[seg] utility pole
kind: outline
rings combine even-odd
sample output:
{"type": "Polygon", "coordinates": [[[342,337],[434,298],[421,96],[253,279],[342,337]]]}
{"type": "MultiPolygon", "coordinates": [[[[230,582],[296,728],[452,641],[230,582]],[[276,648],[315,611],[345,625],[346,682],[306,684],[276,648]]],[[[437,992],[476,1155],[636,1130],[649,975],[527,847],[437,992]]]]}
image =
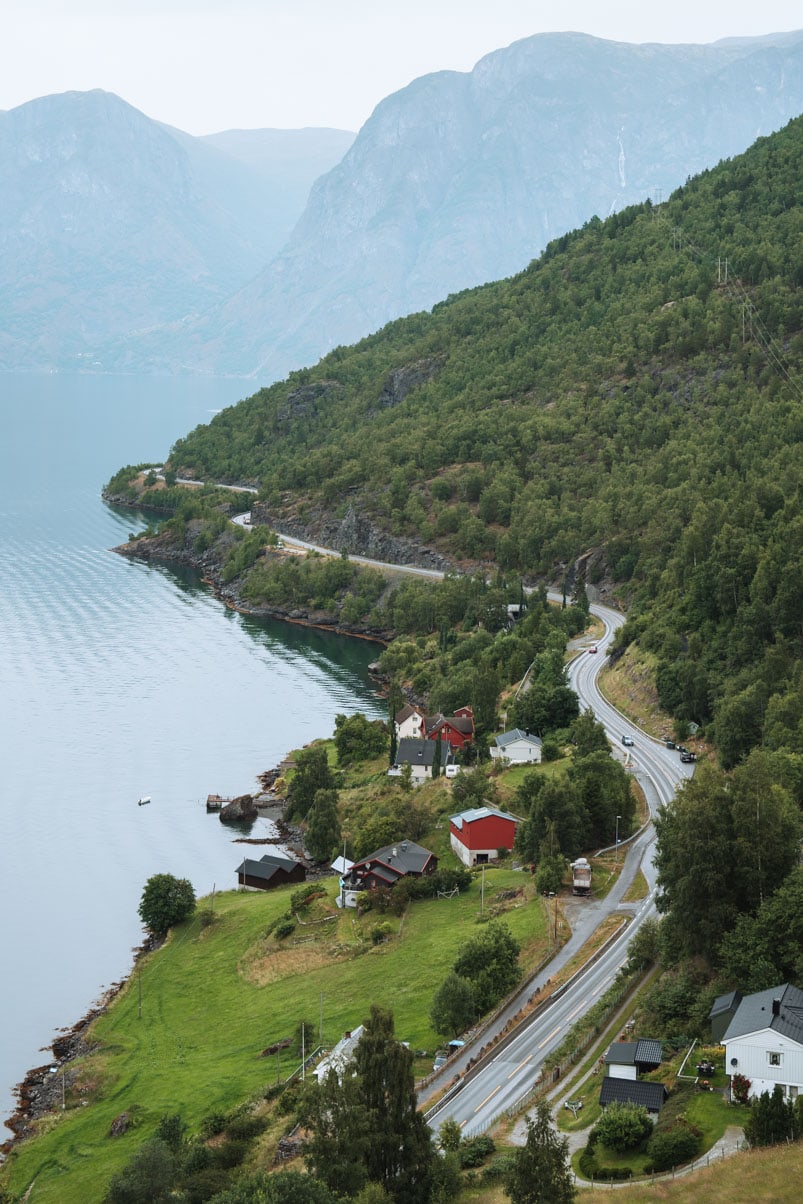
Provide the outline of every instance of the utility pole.
{"type": "Polygon", "coordinates": [[[320,995],[320,1018],[319,1035],[319,1039],[322,1044],[323,1040],[323,993],[321,990],[320,995]]]}
{"type": "Polygon", "coordinates": [[[615,853],[615,863],[618,867],[619,858],[618,854],[619,848],[619,823],[621,816],[617,814],[616,818],[615,853]]]}
{"type": "Polygon", "coordinates": [[[142,991],[141,968],[138,968],[138,1018],[142,1019],[142,991]]]}

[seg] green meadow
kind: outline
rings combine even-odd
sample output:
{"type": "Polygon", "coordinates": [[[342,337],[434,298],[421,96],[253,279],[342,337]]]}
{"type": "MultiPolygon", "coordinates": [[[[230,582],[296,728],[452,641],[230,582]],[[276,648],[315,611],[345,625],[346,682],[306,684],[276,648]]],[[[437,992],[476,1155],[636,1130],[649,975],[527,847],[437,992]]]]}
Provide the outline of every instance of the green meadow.
{"type": "MultiPolygon", "coordinates": [[[[324,897],[299,914],[303,921],[283,943],[265,934],[269,923],[289,909],[291,888],[265,894],[230,892],[214,898],[214,922],[205,927],[199,914],[174,930],[164,946],[140,961],[124,989],[92,1027],[91,1036],[98,1048],[80,1064],[80,1079],[68,1090],[66,1111],[44,1119],[37,1137],[14,1150],[3,1176],[9,1188],[34,1203],[85,1204],[102,1200],[106,1185],[166,1113],[180,1113],[193,1133],[207,1114],[228,1110],[256,1097],[299,1064],[290,1054],[263,1056],[264,1049],[292,1035],[302,1017],[317,1029],[323,1020],[323,1043],[329,1047],[363,1020],[372,1001],[394,1009],[397,1036],[421,1053],[415,1069],[422,1074],[431,1069],[431,1055],[441,1041],[429,1026],[428,1013],[432,995],[450,969],[460,945],[476,932],[481,903],[479,878],[462,897],[415,902],[401,919],[370,912],[361,918],[335,908],[336,879],[323,881],[324,897]],[[124,1136],[110,1137],[111,1122],[126,1111],[135,1122],[124,1136]],[[387,941],[374,945],[373,931],[379,923],[391,926],[387,941]]],[[[535,966],[547,942],[541,899],[533,899],[529,875],[507,869],[488,869],[485,878],[484,912],[501,915],[522,945],[522,966],[535,966]]]]}

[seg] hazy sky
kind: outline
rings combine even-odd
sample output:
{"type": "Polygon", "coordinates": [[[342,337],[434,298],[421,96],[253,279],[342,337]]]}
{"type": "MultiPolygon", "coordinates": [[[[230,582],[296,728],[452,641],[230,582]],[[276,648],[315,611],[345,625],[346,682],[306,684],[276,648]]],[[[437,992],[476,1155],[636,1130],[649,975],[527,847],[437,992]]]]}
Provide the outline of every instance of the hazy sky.
{"type": "Polygon", "coordinates": [[[447,68],[468,71],[483,54],[540,31],[574,30],[620,41],[698,42],[796,29],[803,25],[801,0],[730,0],[675,0],[670,4],[609,0],[391,0],[1,0],[0,110],[49,93],[97,88],[113,91],[152,117],[199,135],[228,128],[330,126],[357,130],[380,100],[424,73],[447,68]]]}

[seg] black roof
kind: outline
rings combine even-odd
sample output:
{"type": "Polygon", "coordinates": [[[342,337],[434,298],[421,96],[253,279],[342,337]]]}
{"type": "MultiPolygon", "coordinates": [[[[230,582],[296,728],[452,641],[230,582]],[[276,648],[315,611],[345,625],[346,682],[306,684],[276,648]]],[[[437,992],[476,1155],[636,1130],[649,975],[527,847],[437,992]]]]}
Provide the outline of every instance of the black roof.
{"type": "MultiPolygon", "coordinates": [[[[438,748],[438,742],[434,740],[405,737],[399,741],[396,756],[396,764],[400,766],[406,763],[428,767],[432,767],[438,748]]],[[[444,750],[444,755],[450,764],[452,758],[451,750],[447,746],[444,750]]]]}
{"type": "Polygon", "coordinates": [[[411,841],[399,841],[374,852],[354,865],[352,871],[365,872],[370,862],[371,872],[394,881],[396,876],[382,874],[382,866],[387,866],[396,871],[396,875],[415,874],[421,873],[427,863],[434,855],[429,850],[411,841]]]}
{"type": "Polygon", "coordinates": [[[606,1076],[601,1083],[600,1103],[603,1107],[612,1102],[631,1103],[644,1107],[651,1112],[660,1112],[667,1094],[665,1084],[638,1080],[623,1079],[606,1076]]]}
{"type": "Polygon", "coordinates": [[[235,872],[240,875],[268,880],[279,870],[290,872],[300,863],[292,859],[276,854],[267,854],[258,860],[246,858],[235,872]]]}

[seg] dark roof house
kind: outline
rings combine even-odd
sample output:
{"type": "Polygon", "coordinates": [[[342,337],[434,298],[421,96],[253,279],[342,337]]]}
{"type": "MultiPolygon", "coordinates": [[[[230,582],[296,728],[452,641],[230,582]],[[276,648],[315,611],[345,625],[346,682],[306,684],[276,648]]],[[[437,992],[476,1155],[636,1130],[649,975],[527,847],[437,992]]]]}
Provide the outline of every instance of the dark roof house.
{"type": "Polygon", "coordinates": [[[721,1043],[723,1037],[741,1002],[743,997],[740,991],[736,990],[722,995],[716,998],[709,1012],[709,1019],[711,1023],[711,1041],[717,1044],[721,1043]]]}
{"type": "Polygon", "coordinates": [[[277,853],[270,853],[257,860],[246,858],[236,870],[239,885],[247,888],[264,890],[289,883],[304,882],[306,878],[306,869],[300,862],[277,853]]]}
{"type": "Polygon", "coordinates": [[[344,888],[349,891],[375,888],[380,886],[391,887],[401,878],[407,876],[419,877],[432,874],[437,869],[438,859],[432,852],[411,841],[400,841],[395,844],[379,849],[362,860],[354,863],[344,878],[344,888]]]}

